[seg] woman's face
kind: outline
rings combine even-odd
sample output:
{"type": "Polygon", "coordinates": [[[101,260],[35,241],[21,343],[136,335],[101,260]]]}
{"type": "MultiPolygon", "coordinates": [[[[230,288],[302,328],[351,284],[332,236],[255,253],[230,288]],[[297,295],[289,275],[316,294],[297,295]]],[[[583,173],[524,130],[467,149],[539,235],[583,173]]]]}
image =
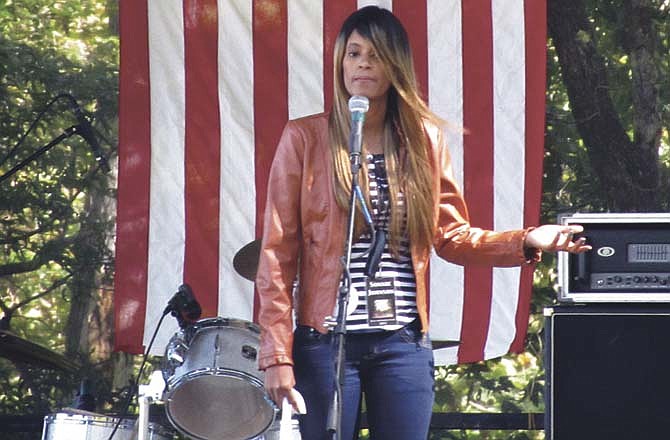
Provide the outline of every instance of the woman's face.
{"type": "Polygon", "coordinates": [[[346,43],[343,61],[343,74],[344,84],[346,89],[350,95],[360,95],[365,96],[371,101],[381,98],[385,98],[390,87],[390,81],[385,72],[381,61],[378,57],[370,41],[362,36],[357,31],[353,31],[346,43]]]}

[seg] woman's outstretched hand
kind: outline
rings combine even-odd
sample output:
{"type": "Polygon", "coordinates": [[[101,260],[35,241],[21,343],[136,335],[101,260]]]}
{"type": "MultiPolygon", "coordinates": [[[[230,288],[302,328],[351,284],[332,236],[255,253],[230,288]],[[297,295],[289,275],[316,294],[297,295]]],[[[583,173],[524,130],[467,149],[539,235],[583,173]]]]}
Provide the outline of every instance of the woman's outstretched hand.
{"type": "Polygon", "coordinates": [[[582,253],[590,250],[591,246],[586,244],[584,236],[574,241],[573,236],[583,231],[583,227],[579,225],[553,225],[549,224],[540,226],[530,231],[527,235],[525,241],[525,246],[529,248],[534,248],[550,252],[561,251],[565,251],[573,253],[582,253]]]}

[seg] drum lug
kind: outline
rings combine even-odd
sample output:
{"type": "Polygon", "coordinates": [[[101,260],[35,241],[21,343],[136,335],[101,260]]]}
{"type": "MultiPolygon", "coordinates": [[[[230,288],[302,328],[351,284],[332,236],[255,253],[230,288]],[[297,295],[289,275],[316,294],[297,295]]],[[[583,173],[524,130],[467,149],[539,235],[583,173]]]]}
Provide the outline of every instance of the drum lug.
{"type": "Polygon", "coordinates": [[[242,348],[241,353],[244,358],[250,360],[255,361],[257,357],[257,350],[256,348],[249,345],[243,345],[242,348]]]}
{"type": "Polygon", "coordinates": [[[181,366],[184,362],[186,354],[188,350],[188,346],[182,342],[180,342],[168,348],[167,353],[167,359],[171,366],[176,367],[181,366]]]}

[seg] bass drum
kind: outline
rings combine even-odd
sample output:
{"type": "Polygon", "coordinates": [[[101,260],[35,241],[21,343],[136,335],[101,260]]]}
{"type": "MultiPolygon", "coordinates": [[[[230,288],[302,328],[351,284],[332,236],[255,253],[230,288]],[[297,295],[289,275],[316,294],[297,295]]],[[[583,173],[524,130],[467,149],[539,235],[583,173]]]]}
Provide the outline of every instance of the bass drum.
{"type": "MultiPolygon", "coordinates": [[[[42,440],[108,440],[113,431],[119,419],[100,415],[88,415],[65,413],[56,413],[45,416],[43,429],[42,440]]],[[[138,438],[138,433],[133,419],[122,419],[116,432],[113,437],[114,440],[134,440],[138,438]]],[[[150,423],[148,436],[148,440],[166,440],[175,438],[175,434],[172,430],[150,423]]]]}
{"type": "Polygon", "coordinates": [[[271,426],[276,411],[275,406],[266,394],[263,383],[264,377],[258,369],[258,355],[260,331],[257,325],[247,321],[220,317],[202,320],[174,334],[166,349],[162,371],[167,384],[164,399],[167,417],[177,430],[192,438],[206,440],[214,439],[247,440],[259,435],[271,426]]]}

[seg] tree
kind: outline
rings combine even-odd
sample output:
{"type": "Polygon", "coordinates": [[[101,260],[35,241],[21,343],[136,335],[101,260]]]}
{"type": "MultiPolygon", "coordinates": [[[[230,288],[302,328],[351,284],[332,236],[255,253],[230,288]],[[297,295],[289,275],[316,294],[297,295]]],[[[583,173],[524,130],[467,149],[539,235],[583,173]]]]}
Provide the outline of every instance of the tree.
{"type": "MultiPolygon", "coordinates": [[[[70,402],[80,380],[94,371],[105,372],[99,362],[109,363],[111,347],[110,314],[113,253],[111,242],[113,231],[113,179],[98,170],[89,148],[80,136],[72,136],[48,150],[0,184],[0,329],[11,331],[24,339],[41,344],[79,363],[82,368],[75,373],[51,372],[17,362],[18,376],[5,360],[1,360],[0,412],[39,413],[70,402]]],[[[6,173],[34,152],[77,124],[73,111],[76,103],[91,119],[108,155],[113,154],[117,115],[118,38],[115,22],[117,3],[113,1],[61,1],[28,0],[4,5],[0,12],[0,104],[3,110],[0,125],[0,175],[6,173]]]]}
{"type": "MultiPolygon", "coordinates": [[[[574,177],[595,185],[586,193],[594,197],[589,202],[595,210],[608,210],[618,212],[664,211],[669,208],[670,183],[668,161],[668,107],[660,104],[668,101],[668,50],[669,12],[667,2],[648,0],[617,1],[613,0],[549,0],[548,5],[548,29],[560,67],[560,73],[569,101],[569,106],[578,136],[569,136],[586,155],[580,155],[579,159],[589,164],[574,164],[574,177]],[[588,178],[589,169],[596,176],[595,182],[588,178]]],[[[549,116],[549,130],[554,129],[559,121],[551,116],[565,113],[553,107],[549,116]]]]}

